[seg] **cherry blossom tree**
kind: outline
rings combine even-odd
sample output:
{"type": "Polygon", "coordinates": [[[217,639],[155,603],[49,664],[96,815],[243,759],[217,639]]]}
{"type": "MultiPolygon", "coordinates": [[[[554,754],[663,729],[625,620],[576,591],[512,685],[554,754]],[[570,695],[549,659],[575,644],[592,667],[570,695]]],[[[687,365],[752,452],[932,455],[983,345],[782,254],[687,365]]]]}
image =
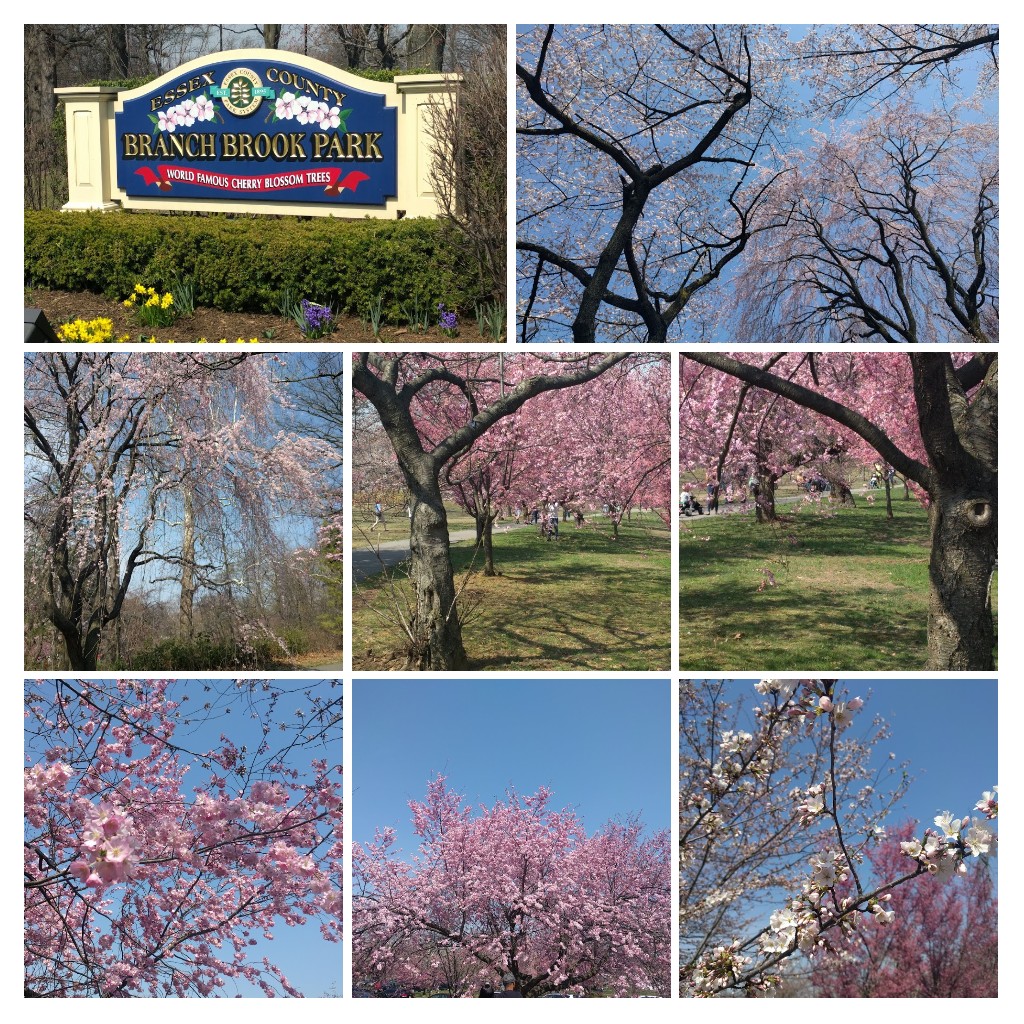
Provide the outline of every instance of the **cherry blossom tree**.
{"type": "Polygon", "coordinates": [[[448,463],[474,446],[496,424],[539,395],[587,384],[630,357],[625,353],[480,359],[476,356],[362,353],[354,355],[353,384],[374,406],[393,449],[411,499],[410,574],[415,593],[415,609],[405,625],[409,644],[408,663],[420,669],[460,669],[466,662],[459,621],[441,477],[448,463]],[[457,427],[438,422],[428,430],[420,413],[438,404],[439,391],[451,396],[458,407],[457,427]]]}
{"type": "Polygon", "coordinates": [[[341,701],[339,680],[306,685],[304,689],[270,680],[211,681],[204,683],[92,679],[26,682],[26,733],[24,873],[26,995],[51,997],[210,996],[241,978],[269,995],[301,995],[274,962],[252,958],[257,935],[271,940],[282,928],[318,921],[324,941],[341,939],[342,873],[341,701]],[[257,737],[251,746],[231,740],[231,721],[257,737]],[[226,723],[218,742],[200,741],[199,727],[215,731],[214,722],[226,723]]]}
{"type": "Polygon", "coordinates": [[[263,358],[97,353],[39,353],[26,359],[25,386],[26,523],[33,542],[27,545],[27,560],[36,590],[43,595],[44,613],[61,635],[72,668],[95,669],[105,631],[120,618],[129,589],[149,570],[172,573],[180,592],[180,627],[185,636],[191,632],[193,603],[199,590],[247,590],[256,599],[269,562],[286,558],[274,528],[282,515],[316,515],[322,503],[321,480],[330,467],[332,449],[320,440],[294,431],[274,430],[271,418],[279,396],[271,362],[263,358]]]}
{"type": "Polygon", "coordinates": [[[408,863],[394,849],[394,831],[380,830],[374,842],[353,850],[354,968],[358,976],[374,978],[387,970],[455,984],[458,995],[474,994],[485,981],[499,988],[502,977],[510,972],[525,997],[606,987],[623,996],[648,991],[669,995],[670,931],[670,852],[667,832],[646,837],[639,822],[611,823],[589,836],[573,811],[550,808],[551,793],[543,788],[529,798],[510,792],[506,800],[475,814],[440,776],[429,784],[425,802],[410,801],[415,831],[422,840],[418,854],[408,863]]]}
{"type": "Polygon", "coordinates": [[[519,34],[517,70],[519,340],[665,340],[672,338],[796,341],[994,341],[998,332],[998,130],[996,110],[998,27],[985,25],[839,26],[807,30],[773,26],[535,26],[519,34]]]}
{"type": "Polygon", "coordinates": [[[474,517],[484,557],[484,572],[493,571],[492,525],[500,513],[516,503],[526,510],[556,501],[564,512],[607,509],[616,540],[621,519],[634,505],[654,509],[666,520],[670,512],[669,440],[670,368],[666,357],[648,356],[627,360],[579,388],[543,393],[487,433],[486,437],[446,466],[443,479],[452,499],[474,517]]]}
{"type": "Polygon", "coordinates": [[[992,93],[997,89],[999,25],[984,24],[932,25],[914,24],[814,26],[797,44],[797,58],[810,72],[814,109],[839,117],[864,100],[883,103],[913,88],[932,84],[937,80],[942,98],[960,98],[971,89],[964,86],[965,63],[980,55],[973,69],[977,77],[976,92],[992,93]]]}
{"type": "MultiPolygon", "coordinates": [[[[956,997],[995,998],[998,994],[998,917],[994,880],[981,864],[978,868],[938,886],[929,874],[919,876],[894,891],[889,905],[896,918],[886,928],[858,928],[836,956],[825,955],[812,959],[812,979],[816,982],[817,994],[826,997],[956,997]]],[[[915,822],[899,827],[867,853],[868,868],[875,878],[897,878],[905,865],[904,844],[912,844],[919,829],[915,822]]]]}
{"type": "MultiPolygon", "coordinates": [[[[847,452],[848,447],[837,426],[827,419],[729,375],[718,373],[693,360],[684,360],[682,366],[680,413],[680,468],[683,473],[703,468],[705,478],[724,484],[727,479],[742,494],[750,480],[755,482],[752,492],[757,522],[775,522],[775,485],[786,474],[813,464],[820,468],[847,452]]],[[[796,380],[811,386],[823,370],[828,370],[830,382],[835,387],[841,366],[810,353],[776,353],[756,358],[757,365],[790,380],[796,380]]]]}
{"type": "Polygon", "coordinates": [[[998,135],[995,123],[969,121],[957,109],[923,112],[907,100],[863,121],[829,134],[815,133],[812,147],[772,193],[779,210],[776,229],[752,241],[736,281],[736,298],[742,312],[736,336],[755,341],[790,342],[990,342],[998,339],[998,135]]]}
{"type": "Polygon", "coordinates": [[[521,341],[539,336],[581,342],[625,338],[664,341],[695,296],[712,285],[772,218],[765,205],[779,168],[771,152],[777,123],[785,118],[779,94],[783,76],[776,56],[783,34],[777,27],[628,25],[554,26],[535,26],[519,35],[517,49],[518,292],[521,341]]]}
{"type": "MultiPolygon", "coordinates": [[[[987,670],[992,668],[994,637],[990,590],[997,557],[997,485],[998,357],[993,351],[955,360],[952,354],[915,352],[890,356],[909,365],[915,409],[911,412],[917,432],[892,429],[893,396],[877,386],[887,378],[866,373],[857,376],[858,388],[830,393],[828,381],[804,385],[748,361],[709,352],[687,352],[685,357],[828,418],[862,440],[920,490],[928,505],[931,531],[928,668],[938,669],[987,670]],[[916,435],[921,448],[912,445],[916,435]]],[[[881,356],[860,353],[856,359],[866,366],[881,356]]]]}
{"type": "Polygon", "coordinates": [[[859,935],[894,925],[904,887],[914,884],[940,886],[979,867],[975,861],[995,853],[996,837],[988,821],[998,814],[996,791],[985,793],[974,808],[980,817],[943,812],[931,827],[902,841],[894,863],[877,861],[880,873],[872,871],[871,851],[885,836],[885,821],[909,783],[906,766],[887,761],[874,768],[871,752],[889,734],[885,722],[876,716],[867,727],[859,722],[866,699],[849,693],[833,680],[809,680],[765,680],[756,684],[757,700],[748,711],[730,699],[731,686],[722,681],[685,681],[680,689],[680,971],[683,990],[702,997],[732,990],[764,991],[778,986],[792,962],[803,957],[832,964],[860,941],[859,935]]]}

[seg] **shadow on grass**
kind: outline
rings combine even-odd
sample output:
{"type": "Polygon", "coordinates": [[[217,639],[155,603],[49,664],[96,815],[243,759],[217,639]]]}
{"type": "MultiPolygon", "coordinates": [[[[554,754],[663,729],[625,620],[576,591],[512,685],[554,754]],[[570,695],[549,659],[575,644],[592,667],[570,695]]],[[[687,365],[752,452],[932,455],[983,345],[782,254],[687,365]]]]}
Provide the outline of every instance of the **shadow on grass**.
{"type": "MultiPolygon", "coordinates": [[[[667,527],[626,526],[616,542],[606,530],[568,525],[558,541],[546,541],[532,528],[494,535],[496,575],[488,578],[480,574],[481,560],[472,543],[456,544],[451,552],[458,585],[471,565],[476,572],[460,597],[464,641],[471,668],[535,670],[551,669],[640,670],[668,670],[670,649],[670,560],[667,527]]],[[[353,607],[354,664],[360,668],[367,658],[380,658],[379,646],[392,631],[398,644],[397,632],[367,610],[366,603],[385,604],[382,579],[364,581],[359,590],[361,607],[353,607]],[[377,627],[373,634],[376,650],[367,651],[366,627],[372,618],[377,627]]],[[[399,575],[396,585],[411,596],[408,580],[399,575]]]]}
{"type": "Polygon", "coordinates": [[[688,610],[681,598],[680,657],[683,668],[727,671],[740,669],[821,671],[910,670],[923,668],[927,655],[927,603],[908,602],[904,593],[896,590],[888,601],[881,602],[875,589],[849,586],[839,594],[822,595],[822,601],[809,601],[807,592],[778,592],[757,594],[745,600],[746,607],[716,603],[703,610],[688,610]]]}
{"type": "Polygon", "coordinates": [[[806,513],[772,525],[756,525],[751,519],[726,521],[683,535],[680,553],[680,658],[682,670],[758,670],[845,671],[918,669],[927,659],[927,632],[929,533],[926,510],[916,506],[897,510],[895,520],[886,519],[884,509],[870,506],[839,510],[831,519],[806,513]]]}

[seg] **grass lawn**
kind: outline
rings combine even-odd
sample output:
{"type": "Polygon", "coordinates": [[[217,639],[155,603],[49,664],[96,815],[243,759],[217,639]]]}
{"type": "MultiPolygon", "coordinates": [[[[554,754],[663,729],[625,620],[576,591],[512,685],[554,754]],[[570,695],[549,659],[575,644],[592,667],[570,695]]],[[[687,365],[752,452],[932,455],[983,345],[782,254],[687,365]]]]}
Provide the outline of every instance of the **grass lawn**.
{"type": "Polygon", "coordinates": [[[773,526],[755,524],[753,512],[683,519],[680,540],[680,670],[756,671],[793,670],[812,672],[922,669],[926,661],[929,539],[927,513],[916,501],[894,500],[894,520],[886,520],[883,500],[867,506],[859,497],[857,507],[836,509],[832,519],[805,507],[779,506],[785,519],[773,526]],[[767,572],[773,574],[776,584],[757,591],[767,572]]]}
{"type": "MultiPolygon", "coordinates": [[[[483,577],[472,541],[452,545],[452,557],[459,587],[472,563],[474,571],[459,598],[465,646],[471,668],[491,670],[670,670],[670,540],[668,526],[654,513],[623,523],[618,541],[613,540],[610,523],[597,515],[581,528],[561,522],[559,541],[546,542],[532,526],[503,533],[499,524],[494,531],[495,578],[483,577]]],[[[353,667],[358,670],[402,667],[401,637],[389,611],[390,593],[380,574],[361,583],[353,595],[353,667]]],[[[401,569],[395,579],[396,591],[407,604],[413,593],[401,569]]]]}

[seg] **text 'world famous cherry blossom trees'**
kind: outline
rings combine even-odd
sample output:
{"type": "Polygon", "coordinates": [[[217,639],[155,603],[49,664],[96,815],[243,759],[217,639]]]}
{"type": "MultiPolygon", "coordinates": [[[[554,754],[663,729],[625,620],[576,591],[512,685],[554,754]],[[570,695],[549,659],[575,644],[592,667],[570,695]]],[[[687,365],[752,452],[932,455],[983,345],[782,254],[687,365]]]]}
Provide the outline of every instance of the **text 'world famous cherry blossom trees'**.
{"type": "Polygon", "coordinates": [[[415,985],[447,984],[454,995],[475,995],[484,982],[500,988],[502,977],[510,973],[525,998],[555,992],[609,991],[615,995],[670,994],[670,843],[667,831],[647,837],[639,822],[610,823],[590,836],[572,810],[553,810],[548,789],[527,797],[510,792],[506,800],[474,813],[440,776],[429,783],[425,802],[410,801],[415,831],[422,841],[417,854],[405,862],[395,850],[392,830],[380,829],[374,842],[353,848],[353,968],[355,978],[396,980],[415,985]]]}
{"type": "MultiPolygon", "coordinates": [[[[326,680],[299,686],[274,680],[145,681],[33,680],[25,683],[26,759],[24,778],[25,995],[41,997],[197,996],[251,994],[300,996],[275,959],[274,943],[286,947],[301,925],[308,944],[311,925],[320,929],[316,942],[341,941],[343,843],[342,839],[341,682],[326,680]]],[[[322,995],[336,975],[311,995],[322,995]]]]}
{"type": "Polygon", "coordinates": [[[283,357],[177,354],[39,353],[25,357],[26,605],[30,621],[28,660],[56,667],[96,668],[102,651],[107,663],[127,659],[119,624],[132,595],[150,587],[162,604],[177,596],[177,636],[192,640],[201,597],[218,604],[218,621],[230,623],[239,642],[271,632],[269,613],[292,602],[281,594],[287,587],[307,607],[317,588],[294,553],[338,506],[340,453],[338,447],[302,428],[282,380],[287,374],[283,357]]]}
{"type": "Polygon", "coordinates": [[[517,289],[519,341],[741,340],[954,342],[995,341],[998,329],[997,25],[828,26],[810,29],[771,25],[548,25],[525,28],[517,37],[517,289]]]}
{"type": "MultiPolygon", "coordinates": [[[[680,991],[703,997],[733,991],[770,991],[784,984],[788,975],[806,973],[808,963],[819,978],[832,968],[842,971],[875,944],[879,929],[900,937],[921,922],[920,897],[929,887],[955,886],[962,876],[984,872],[998,842],[991,822],[998,814],[997,790],[984,792],[974,807],[942,812],[922,831],[903,830],[898,849],[879,856],[879,846],[889,842],[886,825],[910,782],[906,764],[874,757],[875,746],[889,739],[888,725],[878,716],[866,724],[865,700],[832,680],[761,680],[750,710],[727,681],[685,681],[680,688],[680,991]]],[[[922,949],[932,936],[912,934],[907,941],[922,949]]],[[[961,923],[949,921],[950,936],[961,923]]],[[[946,907],[961,907],[954,896],[946,907]]]]}
{"type": "Polygon", "coordinates": [[[737,357],[700,350],[684,353],[683,372],[682,419],[698,418],[712,444],[701,449],[700,428],[681,431],[681,457],[684,462],[700,453],[703,465],[716,464],[729,436],[740,441],[752,426],[741,422],[749,409],[755,430],[762,430],[767,418],[758,409],[768,409],[779,432],[771,458],[762,450],[764,473],[777,474],[811,451],[831,448],[868,462],[880,457],[912,484],[928,507],[931,532],[929,576],[928,668],[985,671],[993,668],[994,631],[990,591],[997,561],[998,455],[998,357],[994,351],[970,353],[827,353],[737,357]],[[758,390],[773,397],[767,403],[755,397],[758,390]]]}
{"type": "MultiPolygon", "coordinates": [[[[588,508],[617,506],[616,515],[639,504],[669,512],[668,364],[662,355],[608,354],[528,356],[370,353],[354,356],[353,387],[372,404],[394,457],[410,508],[411,577],[416,595],[416,607],[407,625],[409,666],[424,669],[457,669],[465,665],[444,502],[447,496],[473,512],[483,543],[489,547],[490,529],[500,510],[515,503],[560,501],[588,508]]],[[[373,483],[363,480],[358,486],[397,490],[383,454],[374,460],[373,483]]]]}

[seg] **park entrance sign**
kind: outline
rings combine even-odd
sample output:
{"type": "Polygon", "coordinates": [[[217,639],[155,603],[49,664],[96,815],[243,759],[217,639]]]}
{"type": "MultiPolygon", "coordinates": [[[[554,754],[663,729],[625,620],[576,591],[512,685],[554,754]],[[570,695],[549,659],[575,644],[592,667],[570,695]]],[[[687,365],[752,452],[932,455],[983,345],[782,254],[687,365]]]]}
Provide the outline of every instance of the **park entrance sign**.
{"type": "Polygon", "coordinates": [[[263,59],[212,61],[168,85],[126,95],[115,114],[117,185],[129,196],[153,195],[154,189],[183,197],[262,198],[381,206],[396,195],[397,107],[386,105],[384,95],[354,88],[333,76],[317,75],[288,61],[263,59]]]}
{"type": "Polygon", "coordinates": [[[313,59],[282,51],[256,49],[229,51],[194,60],[131,92],[101,87],[67,88],[55,90],[66,106],[70,198],[65,210],[125,208],[380,217],[431,216],[438,213],[429,173],[437,155],[431,134],[431,108],[455,103],[457,77],[437,74],[397,76],[394,83],[372,82],[313,59]]]}

